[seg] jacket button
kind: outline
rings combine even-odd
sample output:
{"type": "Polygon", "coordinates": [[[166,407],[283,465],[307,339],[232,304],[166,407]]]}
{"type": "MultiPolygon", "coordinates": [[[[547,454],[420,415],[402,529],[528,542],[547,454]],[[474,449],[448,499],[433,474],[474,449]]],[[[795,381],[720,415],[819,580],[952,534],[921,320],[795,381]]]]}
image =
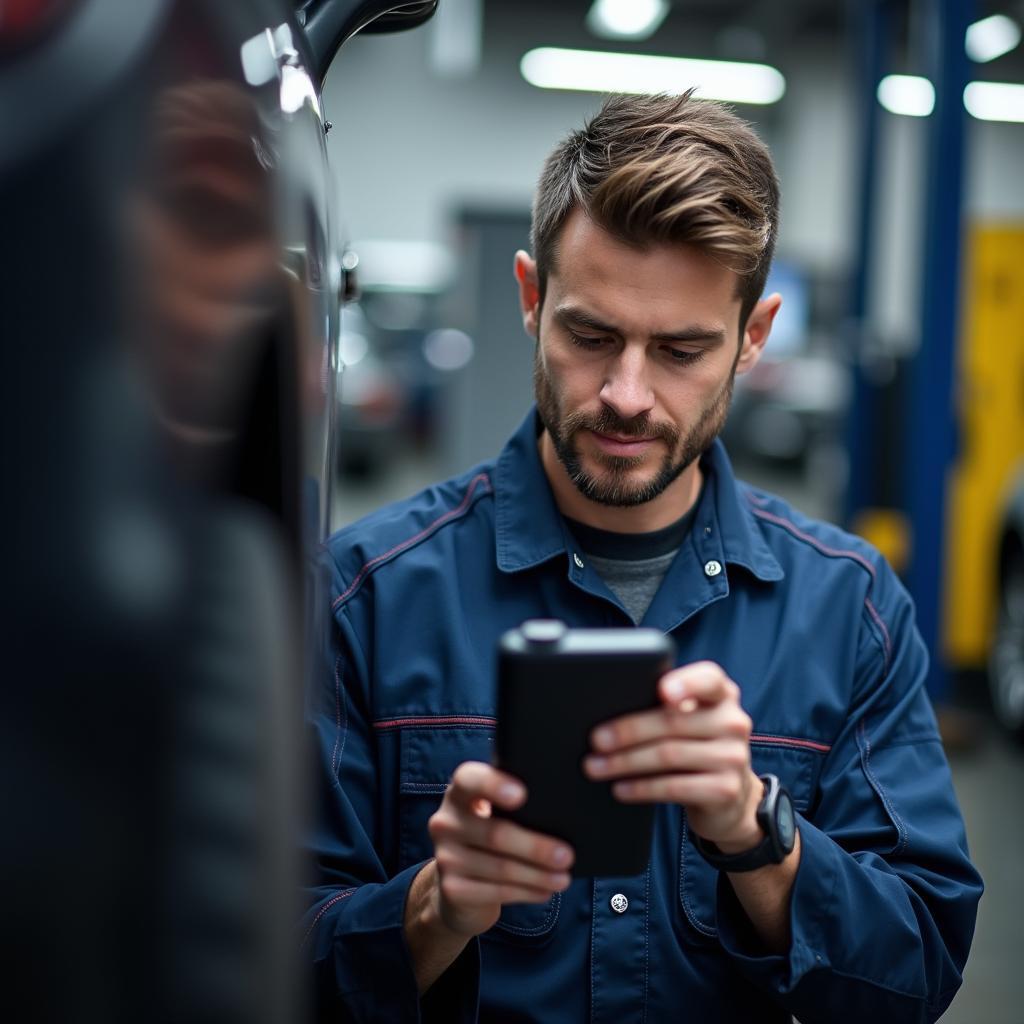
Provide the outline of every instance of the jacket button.
{"type": "Polygon", "coordinates": [[[710,578],[716,577],[718,575],[722,572],[722,565],[716,560],[710,560],[705,564],[704,569],[705,574],[710,578]]]}
{"type": "Polygon", "coordinates": [[[573,559],[575,564],[578,568],[583,569],[585,564],[578,554],[574,552],[573,555],[573,559]]]}
{"type": "Polygon", "coordinates": [[[611,908],[617,913],[622,914],[628,909],[628,900],[626,896],[620,892],[611,897],[610,902],[611,908]]]}

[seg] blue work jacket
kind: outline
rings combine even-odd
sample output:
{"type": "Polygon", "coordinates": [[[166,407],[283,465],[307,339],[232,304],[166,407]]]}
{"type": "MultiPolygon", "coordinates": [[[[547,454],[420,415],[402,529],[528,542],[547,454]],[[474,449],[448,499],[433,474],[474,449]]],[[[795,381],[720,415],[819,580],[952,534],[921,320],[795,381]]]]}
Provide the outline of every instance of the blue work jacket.
{"type": "Polygon", "coordinates": [[[927,657],[905,589],[878,553],[859,539],[796,513],[782,501],[738,482],[718,441],[702,460],[706,480],[691,529],[641,623],[672,635],[680,664],[708,658],[720,664],[742,689],[742,704],[753,720],[752,767],[781,777],[796,805],[803,851],[791,898],[791,945],[786,955],[769,955],[753,932],[727,880],[699,856],[681,806],[658,806],[649,867],[637,877],[581,878],[545,905],[509,905],[494,929],[473,942],[420,1001],[401,924],[408,885],[433,852],[426,825],[459,762],[490,759],[495,729],[496,643],[502,632],[534,617],[558,618],[575,627],[629,626],[631,619],[580,550],[558,510],[539,459],[533,411],[497,459],[346,528],[330,539],[325,556],[332,613],[329,651],[307,702],[322,783],[312,844],[316,875],[298,938],[312,967],[321,1018],[360,1021],[658,1022],[662,1021],[811,1022],[927,1022],[939,1017],[960,984],[983,885],[968,856],[964,829],[924,682],[927,657]],[[617,894],[629,901],[623,913],[611,908],[617,894]]]}

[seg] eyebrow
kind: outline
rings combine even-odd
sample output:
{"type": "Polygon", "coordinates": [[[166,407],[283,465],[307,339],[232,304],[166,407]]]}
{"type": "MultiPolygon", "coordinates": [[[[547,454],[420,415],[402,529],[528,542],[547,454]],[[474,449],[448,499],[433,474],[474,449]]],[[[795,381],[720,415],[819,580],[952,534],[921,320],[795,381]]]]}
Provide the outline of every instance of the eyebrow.
{"type": "MultiPolygon", "coordinates": [[[[726,340],[726,333],[723,328],[700,324],[693,324],[676,331],[656,332],[649,335],[651,340],[670,342],[685,342],[702,341],[716,343],[726,340]]],[[[553,312],[553,317],[564,325],[569,323],[582,326],[595,331],[622,336],[623,332],[614,325],[605,322],[580,307],[569,305],[560,305],[553,312]]]]}

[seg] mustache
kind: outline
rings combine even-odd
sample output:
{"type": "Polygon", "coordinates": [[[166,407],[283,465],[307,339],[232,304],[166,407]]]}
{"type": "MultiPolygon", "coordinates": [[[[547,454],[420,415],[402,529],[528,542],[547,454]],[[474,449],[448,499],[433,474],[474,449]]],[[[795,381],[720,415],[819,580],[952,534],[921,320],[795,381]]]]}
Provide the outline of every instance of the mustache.
{"type": "Polygon", "coordinates": [[[620,417],[612,410],[606,407],[598,414],[576,412],[568,414],[561,424],[563,436],[568,437],[584,430],[622,437],[660,438],[672,448],[679,441],[680,432],[669,424],[653,422],[647,414],[627,420],[620,417]]]}

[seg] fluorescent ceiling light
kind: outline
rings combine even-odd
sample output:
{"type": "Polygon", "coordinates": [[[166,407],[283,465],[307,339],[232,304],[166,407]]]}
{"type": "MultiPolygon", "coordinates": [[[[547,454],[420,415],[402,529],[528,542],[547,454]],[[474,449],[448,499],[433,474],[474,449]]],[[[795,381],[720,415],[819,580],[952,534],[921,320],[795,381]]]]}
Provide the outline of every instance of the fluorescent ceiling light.
{"type": "Polygon", "coordinates": [[[969,26],[966,33],[965,46],[968,56],[977,63],[990,61],[1014,49],[1021,40],[1021,29],[1014,20],[1004,15],[996,14],[978,21],[969,26]]]}
{"type": "Polygon", "coordinates": [[[1024,123],[1024,85],[1018,84],[987,82],[970,82],[964,90],[964,103],[969,113],[976,118],[984,120],[1015,122],[1024,123]]]}
{"type": "Polygon", "coordinates": [[[681,93],[694,86],[701,97],[740,103],[771,104],[780,100],[785,91],[785,79],[778,69],[762,64],[550,48],[538,48],[525,53],[520,64],[521,73],[530,84],[542,88],[625,93],[681,93]]]}
{"type": "MultiPolygon", "coordinates": [[[[975,118],[985,120],[1024,123],[1024,85],[1020,84],[974,81],[968,84],[964,90],[963,101],[968,112],[975,118]]],[[[884,108],[892,113],[911,116],[925,117],[931,114],[934,107],[934,88],[928,79],[915,76],[889,75],[879,83],[877,94],[879,101],[884,108]]]]}
{"type": "Polygon", "coordinates": [[[595,0],[586,17],[587,27],[597,35],[609,38],[628,39],[644,39],[653,34],[661,24],[670,8],[667,0],[595,0]]]}
{"type": "Polygon", "coordinates": [[[877,97],[883,108],[892,113],[909,116],[924,117],[930,115],[934,107],[935,99],[934,89],[931,82],[926,78],[917,76],[890,75],[883,78],[878,85],[877,97]]]}

